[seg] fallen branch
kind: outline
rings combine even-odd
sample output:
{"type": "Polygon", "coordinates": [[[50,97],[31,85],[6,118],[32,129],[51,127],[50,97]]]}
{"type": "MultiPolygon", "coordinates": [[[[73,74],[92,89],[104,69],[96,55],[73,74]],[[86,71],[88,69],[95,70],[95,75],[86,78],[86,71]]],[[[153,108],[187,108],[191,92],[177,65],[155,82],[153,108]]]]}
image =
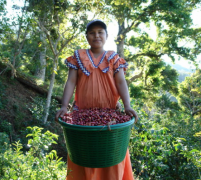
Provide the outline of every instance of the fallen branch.
{"type": "MultiPolygon", "coordinates": [[[[45,87],[38,86],[34,79],[33,79],[29,77],[24,74],[20,73],[21,72],[16,71],[15,78],[17,80],[24,85],[40,94],[40,95],[47,96],[48,92],[48,88],[43,88],[45,87]]],[[[0,75],[3,75],[3,73],[11,71],[12,67],[7,63],[0,60],[0,73],[1,71],[0,75]]],[[[58,96],[54,96],[53,94],[52,98],[58,101],[59,104],[63,103],[62,102],[62,97],[58,96]]],[[[71,108],[71,105],[69,105],[69,108],[71,108]]]]}

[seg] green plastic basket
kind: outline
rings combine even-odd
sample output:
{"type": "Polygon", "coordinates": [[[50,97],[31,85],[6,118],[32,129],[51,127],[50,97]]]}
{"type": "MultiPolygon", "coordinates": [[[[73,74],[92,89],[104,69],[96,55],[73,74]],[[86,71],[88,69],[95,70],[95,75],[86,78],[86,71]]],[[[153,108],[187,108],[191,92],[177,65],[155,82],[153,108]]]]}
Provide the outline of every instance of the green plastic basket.
{"type": "Polygon", "coordinates": [[[95,168],[109,167],[117,164],[121,162],[125,157],[129,142],[130,137],[131,129],[134,123],[134,117],[130,121],[123,123],[114,125],[110,125],[110,129],[106,126],[84,126],[68,124],[59,119],[59,122],[63,128],[68,154],[72,162],[81,166],[95,168]]]}

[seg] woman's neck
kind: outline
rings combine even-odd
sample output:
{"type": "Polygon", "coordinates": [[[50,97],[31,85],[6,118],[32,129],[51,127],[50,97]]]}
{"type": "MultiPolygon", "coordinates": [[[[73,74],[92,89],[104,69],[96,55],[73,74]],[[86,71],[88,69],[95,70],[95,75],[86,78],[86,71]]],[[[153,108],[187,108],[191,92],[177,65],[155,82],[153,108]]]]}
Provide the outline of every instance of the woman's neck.
{"type": "Polygon", "coordinates": [[[104,52],[104,49],[102,48],[92,48],[91,46],[91,52],[93,53],[94,57],[98,57],[100,55],[104,52]]]}

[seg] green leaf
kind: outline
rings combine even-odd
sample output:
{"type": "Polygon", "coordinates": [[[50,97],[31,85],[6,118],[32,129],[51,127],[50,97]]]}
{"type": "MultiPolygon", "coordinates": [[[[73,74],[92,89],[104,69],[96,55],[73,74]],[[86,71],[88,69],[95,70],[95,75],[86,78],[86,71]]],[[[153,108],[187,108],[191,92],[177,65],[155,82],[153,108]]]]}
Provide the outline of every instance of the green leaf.
{"type": "Polygon", "coordinates": [[[199,150],[195,149],[193,149],[189,152],[191,153],[195,152],[199,152],[199,150]]]}

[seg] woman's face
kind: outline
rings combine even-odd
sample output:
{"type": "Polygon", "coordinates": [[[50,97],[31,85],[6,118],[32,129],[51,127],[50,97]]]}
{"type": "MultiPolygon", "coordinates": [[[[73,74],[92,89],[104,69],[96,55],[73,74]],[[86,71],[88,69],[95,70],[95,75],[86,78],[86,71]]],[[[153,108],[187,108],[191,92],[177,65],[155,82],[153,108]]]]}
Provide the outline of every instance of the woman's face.
{"type": "Polygon", "coordinates": [[[104,45],[107,39],[107,35],[108,36],[105,30],[102,26],[99,25],[95,25],[91,27],[90,28],[87,32],[87,40],[89,44],[92,48],[103,48],[104,45]]]}

